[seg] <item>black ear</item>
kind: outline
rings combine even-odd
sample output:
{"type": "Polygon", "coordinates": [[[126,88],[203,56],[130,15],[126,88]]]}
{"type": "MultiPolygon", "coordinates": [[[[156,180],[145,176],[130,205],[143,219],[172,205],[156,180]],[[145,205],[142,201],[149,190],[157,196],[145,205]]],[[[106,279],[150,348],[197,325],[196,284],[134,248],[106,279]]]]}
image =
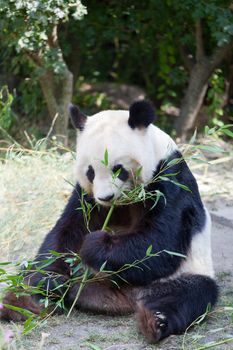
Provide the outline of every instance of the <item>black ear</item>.
{"type": "Polygon", "coordinates": [[[149,124],[153,123],[155,119],[155,112],[153,107],[151,103],[147,101],[143,100],[142,101],[138,101],[133,103],[130,107],[129,112],[129,118],[128,123],[129,125],[132,129],[137,128],[145,128],[149,126],[149,124]]]}
{"type": "Polygon", "coordinates": [[[74,127],[82,131],[86,122],[87,116],[81,112],[77,106],[70,103],[69,106],[69,111],[72,123],[74,127]]]}

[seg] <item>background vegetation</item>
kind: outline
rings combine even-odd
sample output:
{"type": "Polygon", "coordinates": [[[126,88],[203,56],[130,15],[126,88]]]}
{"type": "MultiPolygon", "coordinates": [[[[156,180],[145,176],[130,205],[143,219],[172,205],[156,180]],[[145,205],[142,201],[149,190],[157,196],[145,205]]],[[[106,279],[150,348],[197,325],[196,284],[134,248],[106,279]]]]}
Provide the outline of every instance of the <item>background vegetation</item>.
{"type": "Polygon", "coordinates": [[[144,2],[129,0],[122,1],[112,0],[82,0],[48,0],[0,0],[0,62],[1,110],[0,125],[3,138],[7,138],[6,132],[20,141],[25,129],[37,139],[46,135],[53,121],[54,133],[67,143],[69,125],[66,105],[72,100],[77,103],[89,114],[104,108],[127,108],[132,101],[146,96],[156,105],[159,118],[158,123],[169,131],[174,130],[181,139],[185,139],[194,126],[230,124],[233,118],[233,5],[231,0],[184,0],[180,1],[164,0],[148,0],[144,2]],[[8,95],[6,85],[10,91],[8,95]],[[13,103],[12,109],[8,107],[13,103]]]}

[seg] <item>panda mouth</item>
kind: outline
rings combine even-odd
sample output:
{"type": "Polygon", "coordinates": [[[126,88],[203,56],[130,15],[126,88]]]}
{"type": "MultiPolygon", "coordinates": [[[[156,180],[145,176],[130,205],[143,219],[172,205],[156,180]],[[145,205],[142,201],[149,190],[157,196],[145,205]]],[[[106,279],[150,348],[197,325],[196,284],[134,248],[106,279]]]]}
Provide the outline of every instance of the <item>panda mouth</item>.
{"type": "Polygon", "coordinates": [[[108,201],[110,202],[106,202],[98,200],[96,202],[102,206],[105,207],[111,207],[111,206],[113,202],[108,201]]]}
{"type": "Polygon", "coordinates": [[[96,201],[103,206],[110,207],[112,205],[114,198],[114,194],[109,195],[104,197],[97,197],[96,201]]]}
{"type": "Polygon", "coordinates": [[[114,194],[110,194],[112,195],[109,195],[105,197],[101,198],[103,197],[98,197],[98,200],[102,202],[108,202],[112,201],[113,197],[114,199],[114,194]]]}

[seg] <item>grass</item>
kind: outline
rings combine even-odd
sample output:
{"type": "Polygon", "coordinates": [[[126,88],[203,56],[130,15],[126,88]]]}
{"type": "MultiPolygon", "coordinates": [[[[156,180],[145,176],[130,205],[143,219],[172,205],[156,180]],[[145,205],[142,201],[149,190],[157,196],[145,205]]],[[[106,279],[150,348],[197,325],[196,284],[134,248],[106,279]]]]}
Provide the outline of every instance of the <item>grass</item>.
{"type": "MultiPolygon", "coordinates": [[[[39,246],[46,234],[52,227],[63,209],[72,188],[69,182],[74,183],[72,154],[68,153],[60,154],[56,151],[46,152],[16,152],[10,151],[7,155],[3,154],[4,161],[0,165],[0,229],[1,261],[27,260],[33,258],[39,246]]],[[[233,294],[229,288],[224,290],[218,308],[210,314],[208,323],[201,324],[190,331],[185,336],[173,336],[154,346],[150,345],[137,333],[136,324],[133,316],[123,317],[111,317],[74,312],[68,320],[63,316],[55,316],[48,320],[46,324],[36,329],[30,334],[22,337],[22,326],[17,324],[9,325],[3,323],[1,327],[3,334],[7,328],[11,328],[15,335],[13,342],[7,347],[11,350],[34,349],[95,349],[106,349],[115,343],[118,350],[143,349],[182,349],[182,343],[185,350],[202,350],[211,348],[220,349],[233,349],[233,343],[228,344],[228,340],[233,337],[232,321],[233,294]]],[[[223,272],[219,279],[224,286],[224,280],[230,276],[223,272]]]]}
{"type": "Polygon", "coordinates": [[[73,180],[72,172],[73,168],[71,159],[66,155],[53,155],[37,156],[24,155],[9,159],[4,163],[0,163],[0,201],[1,209],[0,213],[1,231],[1,246],[3,249],[1,256],[1,260],[8,260],[23,259],[29,251],[32,258],[44,236],[55,222],[63,207],[72,188],[64,179],[73,180]]]}

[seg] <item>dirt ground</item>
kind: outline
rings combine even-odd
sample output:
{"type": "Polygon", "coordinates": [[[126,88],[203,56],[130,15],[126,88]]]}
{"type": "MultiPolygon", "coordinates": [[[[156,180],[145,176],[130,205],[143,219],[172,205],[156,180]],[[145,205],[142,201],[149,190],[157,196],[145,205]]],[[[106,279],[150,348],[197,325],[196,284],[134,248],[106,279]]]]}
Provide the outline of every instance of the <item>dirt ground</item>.
{"type": "MultiPolygon", "coordinates": [[[[15,336],[8,349],[21,349],[71,350],[79,349],[110,350],[148,350],[153,349],[168,350],[199,350],[212,348],[233,350],[233,342],[227,343],[228,339],[233,338],[233,160],[207,168],[194,166],[194,171],[204,200],[211,213],[213,224],[212,237],[213,257],[217,280],[221,289],[221,298],[216,308],[210,315],[207,322],[200,325],[180,336],[172,336],[157,345],[149,345],[137,331],[136,324],[133,316],[121,317],[112,317],[76,312],[68,319],[64,316],[52,316],[43,327],[39,327],[31,333],[25,336],[21,334],[22,327],[17,324],[10,324],[2,323],[2,329],[12,329],[15,336]]],[[[64,179],[72,180],[72,161],[69,156],[52,158],[25,157],[18,159],[11,159],[0,166],[0,236],[2,256],[1,260],[32,258],[47,231],[51,228],[63,207],[71,188],[64,179]]]]}

